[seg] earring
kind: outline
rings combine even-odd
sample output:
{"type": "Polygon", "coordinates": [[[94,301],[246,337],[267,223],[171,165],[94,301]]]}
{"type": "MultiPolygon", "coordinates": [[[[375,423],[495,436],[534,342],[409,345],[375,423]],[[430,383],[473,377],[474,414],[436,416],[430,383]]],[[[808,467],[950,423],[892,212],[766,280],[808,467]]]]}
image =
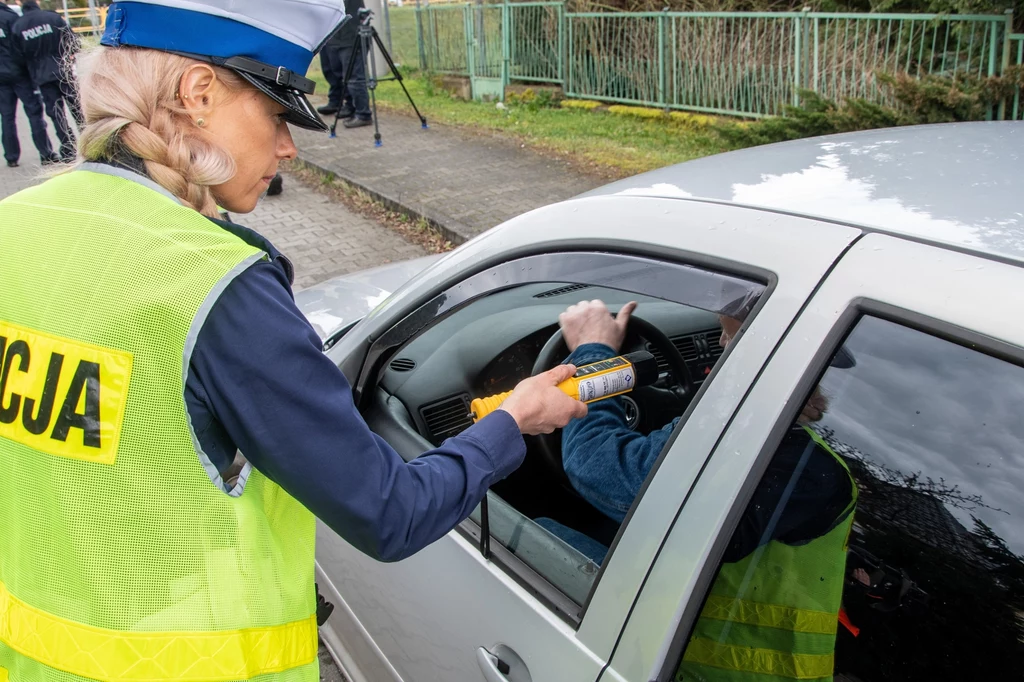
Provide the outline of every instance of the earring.
{"type": "Polygon", "coordinates": [[[199,127],[204,127],[206,123],[205,119],[201,117],[196,120],[196,125],[199,127]]]}

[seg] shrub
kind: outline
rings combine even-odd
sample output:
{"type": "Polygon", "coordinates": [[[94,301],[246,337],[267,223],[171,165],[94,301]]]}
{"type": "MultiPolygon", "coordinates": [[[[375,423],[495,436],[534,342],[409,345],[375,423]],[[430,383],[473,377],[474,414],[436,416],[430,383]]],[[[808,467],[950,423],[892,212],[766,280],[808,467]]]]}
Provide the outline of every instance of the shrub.
{"type": "Polygon", "coordinates": [[[958,76],[954,77],[928,76],[918,79],[905,74],[878,74],[877,78],[886,88],[896,102],[896,107],[883,106],[863,99],[848,98],[841,105],[808,90],[800,90],[801,106],[786,106],[784,116],[766,118],[750,124],[718,123],[713,127],[729,144],[737,148],[820,135],[906,125],[962,121],[984,120],[994,108],[1007,101],[1024,81],[1024,70],[1016,66],[1001,77],[958,76]]]}

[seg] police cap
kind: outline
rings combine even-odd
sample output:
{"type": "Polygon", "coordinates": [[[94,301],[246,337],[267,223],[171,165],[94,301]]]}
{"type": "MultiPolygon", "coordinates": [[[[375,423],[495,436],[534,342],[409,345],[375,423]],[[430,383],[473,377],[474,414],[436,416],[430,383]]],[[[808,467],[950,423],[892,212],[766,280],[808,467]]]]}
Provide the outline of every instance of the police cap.
{"type": "Polygon", "coordinates": [[[304,77],[314,56],[347,18],[342,0],[132,0],[114,2],[110,7],[101,44],[112,47],[130,46],[154,49],[183,55],[233,70],[257,88],[287,108],[287,121],[303,128],[327,131],[327,127],[305,96],[314,92],[314,82],[304,77]]]}

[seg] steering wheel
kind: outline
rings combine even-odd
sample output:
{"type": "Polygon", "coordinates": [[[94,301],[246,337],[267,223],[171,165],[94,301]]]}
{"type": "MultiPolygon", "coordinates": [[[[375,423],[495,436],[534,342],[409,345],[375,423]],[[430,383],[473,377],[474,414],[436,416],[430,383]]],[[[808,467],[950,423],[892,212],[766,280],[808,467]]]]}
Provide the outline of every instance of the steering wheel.
{"type": "MultiPolygon", "coordinates": [[[[630,341],[635,342],[637,337],[647,340],[653,348],[659,351],[668,364],[675,382],[668,390],[651,386],[634,389],[629,395],[637,407],[638,419],[644,410],[643,404],[658,400],[663,400],[669,396],[685,405],[695,393],[695,383],[682,355],[668,337],[654,325],[634,314],[630,317],[624,347],[630,347],[630,341]]],[[[570,354],[560,329],[555,331],[539,352],[531,372],[531,376],[548,370],[560,363],[570,354]]],[[[561,429],[549,434],[535,435],[545,465],[568,486],[569,481],[564,471],[561,454],[561,429]]],[[[682,414],[681,408],[675,415],[682,414]]]]}

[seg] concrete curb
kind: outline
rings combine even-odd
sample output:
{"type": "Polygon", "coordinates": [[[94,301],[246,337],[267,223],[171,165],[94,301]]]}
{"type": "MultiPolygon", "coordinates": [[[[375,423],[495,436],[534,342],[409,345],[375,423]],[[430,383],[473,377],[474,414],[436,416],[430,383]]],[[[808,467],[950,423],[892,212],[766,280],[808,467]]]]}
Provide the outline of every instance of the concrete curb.
{"type": "Polygon", "coordinates": [[[295,160],[323,176],[332,176],[365,193],[391,210],[408,216],[414,220],[422,219],[455,245],[461,245],[473,237],[472,230],[465,224],[415,202],[406,202],[394,196],[390,192],[370,187],[351,177],[334,169],[328,168],[304,157],[300,154],[295,160]]]}

